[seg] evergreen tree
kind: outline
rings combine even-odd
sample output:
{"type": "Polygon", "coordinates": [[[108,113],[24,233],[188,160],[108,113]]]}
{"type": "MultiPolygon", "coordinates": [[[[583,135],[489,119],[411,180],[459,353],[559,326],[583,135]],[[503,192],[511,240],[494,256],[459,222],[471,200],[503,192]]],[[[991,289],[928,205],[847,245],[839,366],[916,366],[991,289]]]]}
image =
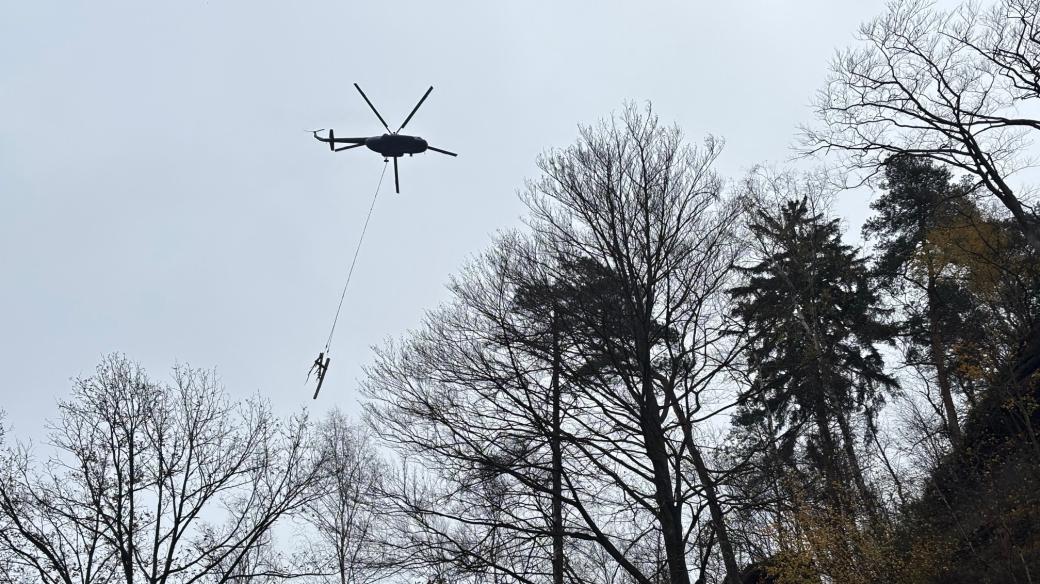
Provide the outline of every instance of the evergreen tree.
{"type": "Polygon", "coordinates": [[[864,224],[864,234],[874,239],[878,254],[874,270],[888,294],[901,308],[903,333],[908,341],[904,356],[909,365],[924,364],[934,370],[941,401],[935,408],[942,411],[944,425],[952,444],[958,445],[963,441],[951,377],[951,347],[971,328],[972,300],[964,285],[957,255],[950,252],[966,248],[971,240],[978,240],[978,230],[983,228],[978,211],[966,196],[967,186],[952,183],[950,172],[926,159],[908,156],[898,156],[890,159],[885,169],[885,192],[870,205],[876,214],[864,224]]]}
{"type": "Polygon", "coordinates": [[[758,263],[743,269],[747,283],[730,291],[736,301],[735,314],[754,336],[745,356],[752,369],[752,382],[734,424],[739,428],[761,428],[767,420],[778,439],[770,449],[791,456],[798,442],[803,443],[812,469],[824,477],[823,498],[840,510],[852,512],[856,507],[843,485],[852,484],[864,509],[873,517],[877,511],[855,450],[854,414],[863,413],[869,423],[883,398],[883,390],[896,384],[886,372],[876,344],[892,340],[894,328],[884,322],[877,294],[871,286],[867,266],[854,248],[842,243],[838,222],[810,211],[808,198],[787,201],[775,210],[756,210],[749,227],[758,245],[758,263]]]}

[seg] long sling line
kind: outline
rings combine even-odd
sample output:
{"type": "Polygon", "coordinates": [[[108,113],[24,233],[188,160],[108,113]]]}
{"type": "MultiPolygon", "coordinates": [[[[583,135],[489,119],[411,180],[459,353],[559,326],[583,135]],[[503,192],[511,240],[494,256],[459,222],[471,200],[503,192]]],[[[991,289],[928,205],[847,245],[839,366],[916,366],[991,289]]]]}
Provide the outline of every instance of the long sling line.
{"type": "Polygon", "coordinates": [[[314,363],[318,370],[318,385],[314,394],[314,399],[316,399],[321,388],[330,360],[329,356],[331,344],[342,307],[356,264],[359,253],[362,246],[373,211],[380,192],[381,186],[386,173],[387,161],[385,161],[384,166],[369,208],[348,272],[326,344],[323,352],[314,363]]]}
{"type": "Polygon", "coordinates": [[[353,274],[358,256],[380,191],[381,185],[387,169],[387,163],[384,161],[384,167],[379,180],[366,217],[361,234],[350,265],[345,283],[342,291],[327,342],[325,346],[325,352],[328,354],[332,340],[347,290],[353,274]]]}

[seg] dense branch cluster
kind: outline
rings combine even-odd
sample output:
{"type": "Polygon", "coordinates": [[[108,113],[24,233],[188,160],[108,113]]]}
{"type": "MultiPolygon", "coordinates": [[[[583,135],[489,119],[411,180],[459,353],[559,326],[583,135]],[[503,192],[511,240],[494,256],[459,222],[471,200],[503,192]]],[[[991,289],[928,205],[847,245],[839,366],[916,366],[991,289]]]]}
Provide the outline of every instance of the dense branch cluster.
{"type": "Polygon", "coordinates": [[[911,0],[891,4],[886,14],[860,27],[860,46],[842,51],[833,61],[829,80],[814,101],[822,125],[805,127],[803,137],[807,152],[841,151],[850,167],[872,171],[880,169],[891,156],[900,154],[924,157],[964,172],[1005,206],[1033,244],[1040,245],[1040,226],[1032,200],[1013,187],[1009,176],[1032,162],[1024,153],[1034,131],[1040,130],[1040,121],[1030,116],[1038,98],[1037,58],[1040,53],[1040,24],[1035,0],[1002,0],[986,10],[975,2],[944,13],[925,0],[911,0]]]}

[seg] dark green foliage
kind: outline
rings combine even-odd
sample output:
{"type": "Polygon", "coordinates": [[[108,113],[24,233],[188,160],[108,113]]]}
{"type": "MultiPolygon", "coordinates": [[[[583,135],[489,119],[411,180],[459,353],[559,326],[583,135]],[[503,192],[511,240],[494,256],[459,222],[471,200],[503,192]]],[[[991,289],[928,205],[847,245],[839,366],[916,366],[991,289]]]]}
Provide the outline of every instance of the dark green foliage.
{"type": "Polygon", "coordinates": [[[964,183],[955,183],[949,170],[925,158],[903,155],[890,158],[885,167],[884,189],[871,205],[874,215],[864,223],[863,234],[874,241],[876,251],[872,271],[890,298],[896,301],[901,309],[901,332],[912,341],[905,356],[910,364],[938,358],[929,354],[933,331],[940,330],[944,349],[979,328],[980,323],[973,312],[974,304],[961,270],[957,270],[956,261],[971,253],[963,239],[978,240],[980,213],[969,196],[972,187],[964,183]]]}
{"type": "MultiPolygon", "coordinates": [[[[541,347],[548,346],[550,315],[554,312],[564,345],[580,348],[585,362],[567,373],[574,380],[594,373],[601,374],[609,371],[608,364],[615,368],[632,367],[631,374],[637,374],[635,348],[632,342],[634,314],[633,302],[628,301],[622,280],[612,268],[591,258],[560,259],[554,264],[552,282],[544,274],[540,277],[530,276],[518,285],[514,300],[516,311],[542,323],[539,334],[541,347]]],[[[678,342],[678,332],[653,319],[649,323],[649,344],[655,346],[669,342],[678,342]]]]}
{"type": "Polygon", "coordinates": [[[928,237],[930,231],[946,225],[969,203],[965,198],[965,187],[953,185],[951,172],[944,167],[938,166],[927,159],[909,156],[897,156],[890,159],[885,167],[885,179],[882,192],[870,205],[875,214],[863,224],[864,235],[876,238],[877,257],[875,271],[878,275],[889,280],[905,275],[908,265],[928,237]]]}
{"type": "MultiPolygon", "coordinates": [[[[742,269],[747,275],[747,283],[731,291],[736,303],[734,314],[747,324],[754,338],[746,357],[755,370],[754,386],[736,423],[745,427],[760,421],[768,412],[789,428],[801,428],[815,416],[842,416],[862,408],[873,413],[883,400],[882,389],[894,386],[894,381],[884,370],[884,362],[875,345],[891,340],[893,328],[882,320],[884,314],[869,279],[867,267],[854,248],[842,243],[838,222],[810,212],[807,199],[789,201],[775,213],[759,211],[750,227],[756,238],[764,244],[764,255],[757,264],[742,269]]],[[[788,433],[793,440],[800,432],[788,433]]]]}

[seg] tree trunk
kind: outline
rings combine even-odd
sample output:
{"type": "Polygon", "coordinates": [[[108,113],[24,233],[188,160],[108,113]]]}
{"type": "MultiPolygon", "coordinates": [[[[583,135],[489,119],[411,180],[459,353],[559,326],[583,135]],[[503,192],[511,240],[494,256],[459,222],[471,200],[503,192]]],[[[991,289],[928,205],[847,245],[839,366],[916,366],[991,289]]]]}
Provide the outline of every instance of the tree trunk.
{"type": "Polygon", "coordinates": [[[699,449],[691,442],[690,447],[692,460],[700,482],[704,490],[713,524],[726,571],[725,583],[730,584],[740,584],[740,569],[737,563],[728,532],[722,507],[717,494],[716,485],[704,461],[699,449]]]}
{"type": "Polygon", "coordinates": [[[635,323],[636,349],[640,365],[641,399],[639,404],[641,428],[646,452],[652,466],[657,513],[667,558],[670,584],[690,584],[688,568],[686,564],[684,535],[682,525],[682,507],[676,503],[672,488],[672,475],[662,421],[662,412],[655,395],[647,325],[652,320],[647,318],[635,323]]]}
{"type": "Polygon", "coordinates": [[[950,440],[955,448],[959,448],[962,442],[962,435],[959,425],[955,404],[953,400],[949,373],[946,367],[945,350],[937,316],[935,286],[935,276],[929,272],[927,288],[927,294],[930,341],[930,348],[933,364],[936,368],[937,380],[939,386],[946,426],[950,440]]]}
{"type": "Polygon", "coordinates": [[[837,417],[843,440],[843,445],[853,480],[863,505],[873,526],[880,526],[880,517],[876,500],[866,483],[855,449],[854,437],[847,416],[840,414],[837,417]]]}
{"type": "Polygon", "coordinates": [[[846,512],[850,511],[844,488],[844,473],[831,430],[829,417],[822,403],[818,403],[813,416],[823,452],[822,468],[826,485],[825,493],[832,505],[841,512],[846,512]]]}
{"type": "Polygon", "coordinates": [[[553,584],[563,584],[564,572],[562,509],[562,456],[561,433],[561,395],[560,380],[561,356],[557,312],[554,308],[552,316],[552,376],[551,380],[552,404],[552,434],[551,439],[552,461],[552,560],[553,584]]]}
{"type": "Polygon", "coordinates": [[[652,463],[655,489],[655,501],[658,507],[657,517],[660,525],[667,558],[670,584],[690,584],[688,569],[686,563],[682,521],[682,509],[675,501],[672,490],[672,479],[666,447],[658,413],[657,401],[653,396],[644,394],[643,415],[643,432],[647,454],[652,463]]]}
{"type": "Polygon", "coordinates": [[[693,435],[692,424],[680,407],[678,398],[671,383],[664,382],[666,398],[673,403],[673,411],[682,429],[685,443],[691,454],[691,458],[700,483],[703,487],[713,525],[726,571],[726,582],[735,584],[739,584],[741,571],[737,563],[725,522],[724,512],[718,496],[717,486],[704,461],[699,448],[694,441],[693,435]]]}

